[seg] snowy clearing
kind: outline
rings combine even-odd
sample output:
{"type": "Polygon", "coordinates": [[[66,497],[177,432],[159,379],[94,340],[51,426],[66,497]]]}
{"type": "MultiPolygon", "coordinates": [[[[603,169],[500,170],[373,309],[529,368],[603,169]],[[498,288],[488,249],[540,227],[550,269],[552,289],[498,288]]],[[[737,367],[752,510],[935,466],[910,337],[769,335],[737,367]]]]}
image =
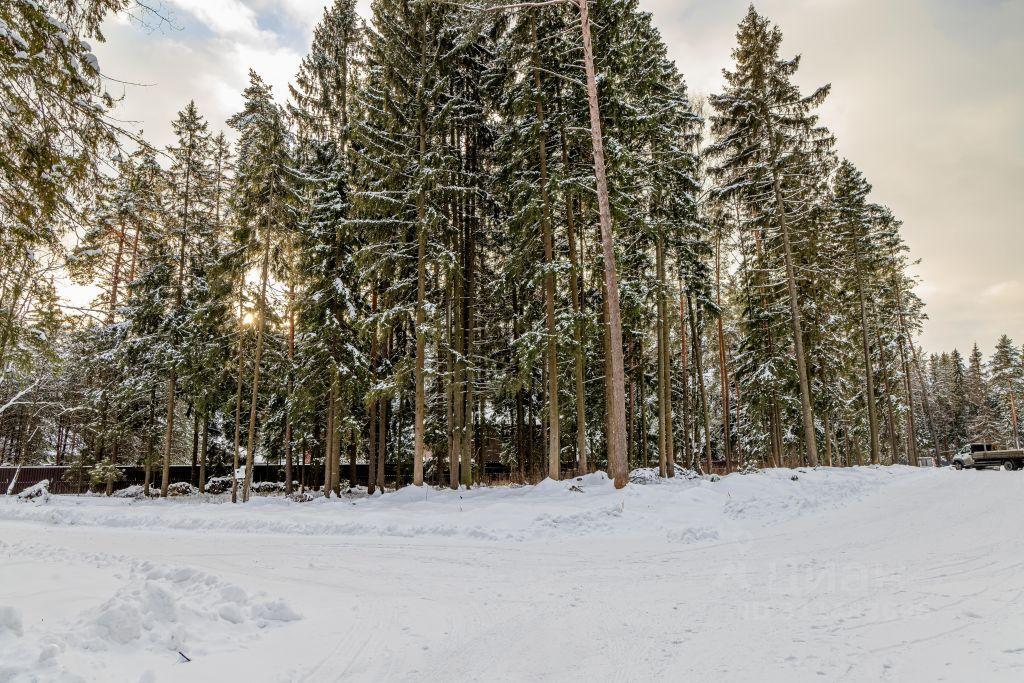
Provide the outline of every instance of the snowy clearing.
{"type": "Polygon", "coordinates": [[[680,478],[614,490],[602,474],[530,487],[447,491],[407,489],[383,496],[301,504],[265,497],[241,507],[201,498],[160,501],[54,496],[32,500],[0,499],[0,681],[429,680],[1019,680],[1024,676],[1024,474],[1004,471],[971,472],[896,467],[771,471],[715,481],[680,478]]]}

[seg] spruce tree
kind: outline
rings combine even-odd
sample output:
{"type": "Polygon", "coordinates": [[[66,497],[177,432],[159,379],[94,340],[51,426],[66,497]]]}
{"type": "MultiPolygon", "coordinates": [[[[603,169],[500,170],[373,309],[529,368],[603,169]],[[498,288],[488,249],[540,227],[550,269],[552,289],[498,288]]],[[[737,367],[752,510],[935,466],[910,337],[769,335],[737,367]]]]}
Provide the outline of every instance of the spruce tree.
{"type": "Polygon", "coordinates": [[[816,160],[825,156],[833,141],[828,131],[820,127],[814,111],[829,93],[828,85],[804,96],[793,81],[801,59],[782,59],[779,54],[783,33],[751,7],[737,32],[738,45],[733,54],[735,69],[725,71],[726,85],[724,92],[710,98],[717,114],[710,119],[716,140],[708,151],[715,164],[711,170],[719,184],[718,196],[723,199],[735,198],[743,202],[774,231],[772,242],[781,242],[783,278],[786,282],[792,341],[798,378],[804,441],[808,463],[816,467],[818,460],[810,381],[807,361],[792,235],[794,225],[806,215],[807,207],[786,197],[800,196],[793,191],[806,182],[816,160]]]}
{"type": "Polygon", "coordinates": [[[241,238],[251,259],[259,263],[260,274],[256,326],[257,334],[254,354],[246,452],[246,463],[242,499],[244,503],[249,498],[255,454],[261,366],[269,310],[267,293],[272,256],[288,223],[293,181],[288,132],[283,111],[274,101],[270,87],[254,71],[250,71],[250,84],[243,93],[245,104],[243,110],[229,119],[228,123],[239,132],[235,187],[232,203],[241,238]]]}

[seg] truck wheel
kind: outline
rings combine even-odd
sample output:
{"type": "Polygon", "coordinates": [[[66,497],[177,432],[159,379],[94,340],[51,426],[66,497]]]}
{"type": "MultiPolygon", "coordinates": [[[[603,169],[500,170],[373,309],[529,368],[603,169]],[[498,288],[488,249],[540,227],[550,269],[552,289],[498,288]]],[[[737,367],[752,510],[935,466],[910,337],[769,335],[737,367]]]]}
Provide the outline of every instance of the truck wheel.
{"type": "Polygon", "coordinates": [[[1009,471],[1014,471],[1017,467],[1016,462],[1012,460],[1008,460],[1003,463],[1004,470],[1009,471]]]}
{"type": "Polygon", "coordinates": [[[964,466],[962,462],[958,461],[954,462],[954,468],[957,470],[962,470],[964,466]]]}

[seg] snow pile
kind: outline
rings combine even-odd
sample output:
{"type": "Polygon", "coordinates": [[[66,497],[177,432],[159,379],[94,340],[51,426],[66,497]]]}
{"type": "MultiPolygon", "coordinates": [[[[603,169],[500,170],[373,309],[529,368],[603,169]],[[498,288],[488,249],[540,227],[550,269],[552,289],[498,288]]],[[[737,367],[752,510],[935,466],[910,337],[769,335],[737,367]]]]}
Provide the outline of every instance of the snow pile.
{"type": "Polygon", "coordinates": [[[237,640],[257,637],[264,629],[301,619],[300,615],[287,603],[261,593],[253,594],[214,575],[190,568],[159,566],[149,562],[98,554],[76,556],[36,544],[0,545],[0,556],[27,558],[44,566],[84,564],[103,568],[117,577],[122,587],[101,604],[80,611],[75,617],[49,626],[46,620],[33,619],[26,624],[18,609],[0,606],[0,680],[80,680],[81,671],[100,671],[108,661],[121,661],[128,657],[142,664],[158,665],[178,661],[180,652],[194,662],[224,650],[233,650],[237,640]]]}
{"type": "MultiPolygon", "coordinates": [[[[634,484],[639,484],[644,485],[665,483],[669,480],[660,477],[658,466],[648,468],[639,468],[634,470],[629,473],[629,481],[634,484]]],[[[674,467],[674,476],[690,480],[700,478],[700,475],[694,471],[675,464],[674,467]]]]}
{"type": "Polygon", "coordinates": [[[49,501],[50,495],[48,488],[50,481],[45,479],[27,488],[18,494],[16,499],[24,501],[37,500],[41,502],[49,501]]]}
{"type": "Polygon", "coordinates": [[[225,497],[186,496],[176,499],[130,499],[53,496],[46,507],[10,505],[0,500],[0,519],[34,520],[55,524],[262,534],[268,533],[319,536],[434,537],[523,542],[550,538],[628,534],[692,543],[740,537],[747,525],[763,526],[842,505],[901,478],[931,475],[927,471],[904,467],[858,467],[797,470],[773,469],[745,475],[735,474],[723,478],[701,477],[679,467],[674,479],[658,479],[654,470],[636,470],[631,474],[636,483],[618,491],[603,472],[561,481],[546,480],[534,486],[479,488],[457,490],[414,487],[372,496],[316,497],[302,504],[282,496],[256,496],[246,504],[231,505],[225,497]]]}
{"type": "Polygon", "coordinates": [[[0,639],[6,636],[21,637],[23,634],[23,627],[21,613],[13,607],[7,606],[0,606],[0,639]]]}
{"type": "Polygon", "coordinates": [[[124,498],[139,498],[145,496],[145,490],[143,485],[132,485],[122,489],[121,489],[113,493],[113,497],[124,498]]]}

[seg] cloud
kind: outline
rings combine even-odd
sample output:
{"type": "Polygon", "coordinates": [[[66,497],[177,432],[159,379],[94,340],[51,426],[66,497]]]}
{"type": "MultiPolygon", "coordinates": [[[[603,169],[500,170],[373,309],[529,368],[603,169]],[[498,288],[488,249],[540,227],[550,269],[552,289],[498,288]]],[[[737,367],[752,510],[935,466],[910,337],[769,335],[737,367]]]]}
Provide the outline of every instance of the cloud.
{"type": "Polygon", "coordinates": [[[237,36],[249,39],[260,39],[268,37],[273,39],[272,35],[267,36],[258,26],[256,12],[239,0],[170,0],[172,5],[187,12],[214,33],[221,36],[237,36]]]}
{"type": "Polygon", "coordinates": [[[175,27],[149,32],[121,19],[111,19],[105,26],[108,42],[96,47],[105,74],[115,79],[143,86],[108,84],[109,88],[124,97],[114,114],[145,132],[147,139],[161,147],[174,141],[169,123],[190,100],[194,100],[214,131],[226,130],[225,121],[242,107],[242,91],[248,83],[248,69],[253,68],[273,86],[276,97],[282,102],[287,94],[287,84],[295,75],[315,24],[322,12],[317,3],[292,0],[167,0],[175,27]]]}
{"type": "MultiPolygon", "coordinates": [[[[917,271],[934,293],[920,287],[929,315],[922,341],[927,349],[967,348],[976,337],[987,348],[1004,332],[1024,342],[1024,320],[1017,312],[1024,300],[986,297],[985,291],[1017,276],[1024,243],[1020,222],[1024,213],[1024,131],[1019,124],[1024,115],[1024,97],[1017,66],[1024,51],[1024,3],[989,0],[757,0],[756,8],[779,24],[784,34],[783,55],[803,55],[798,81],[805,90],[832,82],[833,92],[821,111],[823,122],[837,134],[840,153],[856,163],[874,186],[874,199],[890,206],[905,222],[904,235],[914,257],[923,260],[917,271]]],[[[736,25],[746,11],[750,0],[639,0],[662,32],[671,53],[695,93],[716,92],[722,85],[721,69],[730,65],[736,25]]]]}

